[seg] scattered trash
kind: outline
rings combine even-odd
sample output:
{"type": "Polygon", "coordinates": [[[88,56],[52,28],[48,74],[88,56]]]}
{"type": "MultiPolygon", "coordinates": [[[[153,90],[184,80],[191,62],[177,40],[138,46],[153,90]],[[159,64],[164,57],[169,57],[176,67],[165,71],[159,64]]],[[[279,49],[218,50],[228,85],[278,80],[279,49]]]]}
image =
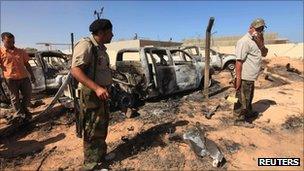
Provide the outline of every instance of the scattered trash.
{"type": "Polygon", "coordinates": [[[134,127],[132,126],[130,127],[128,127],[127,130],[130,131],[134,131],[134,127]]]}
{"type": "Polygon", "coordinates": [[[221,122],[221,126],[224,127],[228,127],[234,125],[235,119],[235,117],[229,116],[227,117],[223,117],[219,118],[221,122]]]}
{"type": "Polygon", "coordinates": [[[264,79],[269,81],[274,82],[274,78],[270,75],[266,74],[264,78],[264,79]]]}
{"type": "Polygon", "coordinates": [[[235,102],[236,104],[238,100],[239,99],[233,96],[228,96],[226,99],[227,101],[234,104],[235,102]]]}
{"type": "MultiPolygon", "coordinates": [[[[287,68],[287,64],[286,66],[279,65],[275,65],[272,67],[268,67],[265,73],[270,75],[274,77],[275,78],[281,79],[288,83],[295,81],[303,81],[303,75],[302,77],[301,72],[297,71],[297,69],[292,68],[287,68]]],[[[290,67],[290,65],[288,66],[290,67]]]]}
{"type": "Polygon", "coordinates": [[[270,134],[269,135],[273,133],[273,130],[270,128],[263,126],[264,127],[260,127],[261,131],[266,134],[270,134]]]}
{"type": "Polygon", "coordinates": [[[205,116],[207,119],[211,119],[212,115],[214,115],[215,111],[221,106],[219,104],[215,106],[210,109],[206,108],[203,108],[202,111],[203,111],[205,116]]]}
{"type": "Polygon", "coordinates": [[[194,114],[193,116],[192,112],[188,112],[187,114],[190,118],[194,118],[194,114]]]}
{"type": "Polygon", "coordinates": [[[295,130],[299,128],[303,128],[304,124],[304,117],[303,115],[299,116],[291,115],[293,116],[291,116],[288,118],[286,120],[282,125],[283,128],[287,130],[295,130]]]}
{"type": "Polygon", "coordinates": [[[254,148],[258,148],[257,147],[255,144],[251,143],[250,142],[249,146],[254,148]]]}
{"type": "Polygon", "coordinates": [[[227,151],[229,151],[229,153],[233,153],[237,152],[240,148],[241,146],[241,144],[234,142],[230,140],[224,140],[224,146],[225,146],[227,151]]]}
{"type": "Polygon", "coordinates": [[[30,108],[36,108],[42,105],[46,105],[45,104],[42,100],[37,100],[33,103],[30,103],[30,108]]]}
{"type": "Polygon", "coordinates": [[[212,162],[213,167],[219,167],[223,160],[224,162],[224,157],[222,153],[215,143],[215,142],[205,137],[204,132],[199,125],[200,124],[196,124],[196,127],[188,132],[184,134],[183,133],[183,138],[189,145],[195,153],[196,155],[200,157],[209,156],[213,159],[213,164],[212,162]]]}
{"type": "Polygon", "coordinates": [[[298,69],[291,67],[290,63],[289,62],[286,66],[287,71],[289,72],[293,72],[300,75],[301,73],[298,69]]]}
{"type": "Polygon", "coordinates": [[[242,126],[248,128],[254,128],[254,124],[252,123],[250,123],[246,121],[240,120],[241,121],[236,121],[234,122],[234,126],[242,126]]]}
{"type": "Polygon", "coordinates": [[[162,109],[155,109],[152,113],[154,114],[152,115],[157,115],[158,116],[163,114],[164,113],[162,109]]]}
{"type": "Polygon", "coordinates": [[[277,92],[285,95],[288,94],[282,91],[279,91],[277,92]]]}

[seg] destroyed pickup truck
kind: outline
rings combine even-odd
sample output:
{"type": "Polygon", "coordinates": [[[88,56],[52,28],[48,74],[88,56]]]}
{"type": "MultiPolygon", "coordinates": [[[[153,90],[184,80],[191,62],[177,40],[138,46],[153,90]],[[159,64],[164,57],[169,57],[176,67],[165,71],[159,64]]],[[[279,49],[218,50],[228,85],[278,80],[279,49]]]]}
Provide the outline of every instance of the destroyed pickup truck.
{"type": "MultiPolygon", "coordinates": [[[[235,69],[235,65],[236,57],[234,54],[227,54],[218,52],[212,49],[210,49],[210,64],[214,69],[218,70],[222,70],[226,69],[230,71],[232,71],[235,69]]],[[[205,49],[204,48],[200,49],[199,47],[195,46],[190,46],[182,48],[181,48],[190,54],[194,56],[200,61],[204,61],[205,55],[205,49]]]]}
{"type": "MultiPolygon", "coordinates": [[[[117,93],[113,90],[111,94],[121,94],[121,92],[125,92],[125,96],[119,98],[123,106],[134,106],[135,101],[139,99],[142,100],[151,99],[189,90],[194,90],[203,87],[204,78],[204,71],[205,63],[198,60],[183,50],[176,48],[145,47],[144,47],[143,48],[123,49],[118,52],[116,58],[116,63],[113,77],[115,90],[122,90],[117,93]]],[[[213,71],[211,67],[210,72],[210,79],[213,71]]]]}
{"type": "MultiPolygon", "coordinates": [[[[30,64],[36,79],[36,83],[32,84],[32,89],[33,93],[39,93],[43,91],[52,90],[53,90],[57,91],[67,77],[67,75],[69,71],[69,64],[68,66],[69,57],[65,54],[59,51],[39,51],[35,52],[28,52],[28,53],[30,57],[29,64],[30,64]]],[[[0,84],[0,101],[4,102],[9,103],[8,98],[7,88],[5,84],[3,79],[0,84]]]]}

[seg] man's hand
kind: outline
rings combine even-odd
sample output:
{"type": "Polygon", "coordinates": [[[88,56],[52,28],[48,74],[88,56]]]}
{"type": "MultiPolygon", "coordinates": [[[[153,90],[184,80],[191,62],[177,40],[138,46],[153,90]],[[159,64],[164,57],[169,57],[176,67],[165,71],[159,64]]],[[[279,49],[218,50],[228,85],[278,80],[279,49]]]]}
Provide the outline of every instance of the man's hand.
{"type": "Polygon", "coordinates": [[[236,76],[234,84],[235,89],[238,90],[240,89],[241,85],[241,77],[242,69],[243,61],[239,60],[237,60],[236,63],[236,76]]]}
{"type": "Polygon", "coordinates": [[[98,97],[102,100],[107,100],[109,98],[109,94],[106,88],[100,87],[98,87],[95,91],[95,92],[97,96],[98,97]]]}
{"type": "Polygon", "coordinates": [[[236,78],[235,81],[234,86],[236,90],[239,90],[241,86],[241,79],[240,78],[236,78]]]}
{"type": "Polygon", "coordinates": [[[253,36],[253,40],[254,40],[258,47],[261,51],[263,57],[265,57],[267,55],[268,51],[269,50],[265,47],[264,42],[264,38],[262,33],[257,32],[256,35],[257,36],[253,36]]]}
{"type": "Polygon", "coordinates": [[[268,52],[268,49],[264,46],[260,49],[263,57],[267,56],[268,52]]]}
{"type": "Polygon", "coordinates": [[[263,47],[264,45],[264,38],[262,33],[257,32],[256,31],[254,35],[253,33],[253,37],[252,35],[253,39],[259,48],[263,47]]]}

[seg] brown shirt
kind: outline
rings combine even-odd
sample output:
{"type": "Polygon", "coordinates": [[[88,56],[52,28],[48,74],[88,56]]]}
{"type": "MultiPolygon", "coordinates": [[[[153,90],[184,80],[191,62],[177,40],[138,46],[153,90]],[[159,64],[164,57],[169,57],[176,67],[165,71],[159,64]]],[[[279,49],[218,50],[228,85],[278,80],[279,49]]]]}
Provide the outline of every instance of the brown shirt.
{"type": "Polygon", "coordinates": [[[9,79],[21,79],[29,77],[29,74],[25,66],[25,62],[26,64],[29,60],[29,55],[22,49],[16,48],[16,47],[12,50],[4,48],[6,47],[1,47],[0,64],[1,70],[2,68],[4,78],[9,79]]]}
{"type": "Polygon", "coordinates": [[[89,67],[89,69],[88,76],[92,79],[93,79],[93,75],[94,57],[92,50],[92,44],[97,47],[97,53],[98,55],[96,67],[95,82],[99,85],[106,86],[110,85],[113,81],[112,80],[112,76],[109,63],[109,57],[106,51],[106,47],[103,45],[100,46],[96,41],[93,36],[91,36],[86,38],[82,38],[75,46],[73,55],[72,60],[72,67],[74,67],[84,65],[89,67]]]}

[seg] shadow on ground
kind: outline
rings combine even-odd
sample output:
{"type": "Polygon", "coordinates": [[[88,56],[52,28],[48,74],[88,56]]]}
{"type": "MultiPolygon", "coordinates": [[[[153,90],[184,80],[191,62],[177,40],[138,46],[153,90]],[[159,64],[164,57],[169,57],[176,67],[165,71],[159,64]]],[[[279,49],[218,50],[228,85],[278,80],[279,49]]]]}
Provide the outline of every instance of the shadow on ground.
{"type": "Polygon", "coordinates": [[[46,145],[59,141],[65,138],[65,134],[61,133],[56,136],[42,141],[32,140],[22,140],[16,141],[12,143],[11,142],[3,145],[2,148],[6,150],[4,150],[0,151],[0,157],[8,159],[8,158],[23,157],[30,155],[32,155],[35,153],[42,151],[46,145]]]}
{"type": "Polygon", "coordinates": [[[167,133],[174,133],[176,129],[177,126],[183,126],[188,124],[189,122],[184,120],[182,121],[178,121],[174,123],[173,122],[169,122],[154,126],[149,129],[145,131],[140,133],[131,139],[127,140],[123,143],[117,146],[113,151],[116,155],[115,159],[106,164],[110,165],[114,163],[121,161],[139,153],[140,152],[146,150],[150,148],[159,146],[163,147],[166,146],[166,143],[162,141],[161,136],[162,136],[167,133]]]}
{"type": "Polygon", "coordinates": [[[262,113],[266,111],[271,105],[276,105],[277,103],[275,101],[266,99],[261,99],[263,100],[260,100],[256,102],[252,105],[254,111],[256,111],[260,113],[262,113]]]}

